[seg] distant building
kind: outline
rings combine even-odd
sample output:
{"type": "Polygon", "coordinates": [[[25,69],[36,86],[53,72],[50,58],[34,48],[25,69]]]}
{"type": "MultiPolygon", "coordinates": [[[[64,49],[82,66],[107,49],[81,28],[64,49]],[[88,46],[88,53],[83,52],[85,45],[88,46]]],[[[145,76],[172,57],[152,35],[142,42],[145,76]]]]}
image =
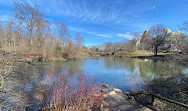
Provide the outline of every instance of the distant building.
{"type": "Polygon", "coordinates": [[[149,48],[149,43],[148,45],[149,37],[149,31],[147,30],[145,31],[144,32],[142,35],[140,42],[140,48],[138,49],[144,50],[148,50],[149,48]]]}
{"type": "MultiPolygon", "coordinates": [[[[161,51],[167,51],[165,50],[174,51],[180,50],[178,48],[178,46],[181,42],[185,36],[185,33],[181,33],[180,31],[174,32],[172,32],[170,28],[164,28],[164,33],[166,37],[166,43],[159,47],[161,51]]],[[[150,46],[150,38],[149,31],[148,30],[144,31],[144,32],[141,37],[141,39],[135,39],[134,42],[135,40],[134,44],[136,48],[136,50],[149,50],[150,46]]]]}
{"type": "Polygon", "coordinates": [[[136,50],[139,50],[140,48],[140,39],[137,39],[136,42],[136,50]]]}
{"type": "Polygon", "coordinates": [[[186,37],[185,33],[182,33],[179,31],[175,32],[172,32],[168,33],[166,40],[167,40],[165,45],[167,45],[171,52],[172,51],[178,51],[179,49],[178,48],[179,46],[177,45],[181,45],[181,42],[183,42],[185,35],[186,37]]]}

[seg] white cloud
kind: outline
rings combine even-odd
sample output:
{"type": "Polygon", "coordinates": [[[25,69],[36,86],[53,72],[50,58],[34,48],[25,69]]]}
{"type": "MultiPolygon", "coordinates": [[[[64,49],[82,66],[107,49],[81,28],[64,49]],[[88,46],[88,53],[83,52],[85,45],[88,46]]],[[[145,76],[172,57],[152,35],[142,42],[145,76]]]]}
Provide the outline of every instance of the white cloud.
{"type": "Polygon", "coordinates": [[[96,36],[105,37],[109,37],[109,38],[114,36],[106,34],[101,34],[94,32],[88,32],[86,33],[91,34],[96,36]]]}
{"type": "Polygon", "coordinates": [[[140,2],[128,5],[126,1],[125,3],[124,0],[116,0],[118,1],[110,0],[101,0],[103,1],[97,0],[70,0],[0,0],[0,3],[8,6],[14,2],[15,1],[22,2],[26,2],[32,5],[32,6],[37,5],[39,6],[41,11],[46,15],[58,17],[63,17],[61,16],[67,17],[71,17],[75,19],[77,19],[82,22],[94,23],[101,24],[103,23],[109,25],[115,24],[120,25],[132,24],[129,22],[134,21],[134,23],[139,16],[139,14],[149,10],[154,10],[157,6],[155,2],[150,2],[146,1],[144,2],[140,2]],[[135,18],[132,17],[136,14],[135,18]]]}
{"type": "Polygon", "coordinates": [[[99,34],[96,36],[105,37],[112,37],[114,36],[103,34],[99,34]]]}
{"type": "Polygon", "coordinates": [[[130,40],[132,40],[134,37],[128,32],[124,34],[117,34],[117,36],[126,38],[130,40]]]}

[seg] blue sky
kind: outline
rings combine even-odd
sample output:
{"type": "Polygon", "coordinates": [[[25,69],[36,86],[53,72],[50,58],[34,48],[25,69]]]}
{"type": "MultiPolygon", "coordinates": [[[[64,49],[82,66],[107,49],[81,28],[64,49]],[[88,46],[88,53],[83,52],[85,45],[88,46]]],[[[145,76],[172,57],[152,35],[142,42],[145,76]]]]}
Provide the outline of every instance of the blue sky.
{"type": "Polygon", "coordinates": [[[122,41],[126,39],[132,39],[129,33],[136,32],[143,32],[148,29],[152,26],[158,24],[163,24],[167,27],[172,28],[175,32],[180,24],[181,25],[184,21],[188,20],[188,0],[0,0],[0,21],[6,21],[11,15],[9,11],[12,6],[11,4],[15,1],[26,2],[33,6],[37,4],[40,8],[40,11],[45,14],[46,19],[54,23],[64,23],[69,26],[69,30],[72,36],[75,36],[77,32],[81,32],[84,38],[86,46],[98,45],[107,42],[118,42],[122,41]]]}

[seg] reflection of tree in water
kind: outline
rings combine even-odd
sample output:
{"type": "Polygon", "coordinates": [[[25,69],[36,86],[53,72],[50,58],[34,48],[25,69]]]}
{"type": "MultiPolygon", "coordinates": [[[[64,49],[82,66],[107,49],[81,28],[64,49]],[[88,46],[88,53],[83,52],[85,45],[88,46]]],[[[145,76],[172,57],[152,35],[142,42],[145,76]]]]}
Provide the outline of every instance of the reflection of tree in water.
{"type": "Polygon", "coordinates": [[[67,71],[67,72],[69,75],[73,75],[77,73],[83,74],[81,73],[83,73],[84,65],[84,61],[82,60],[71,60],[63,62],[62,66],[62,70],[67,71]]]}
{"type": "MultiPolygon", "coordinates": [[[[16,66],[10,74],[6,77],[5,76],[4,83],[4,88],[5,88],[7,92],[5,96],[5,97],[9,98],[13,98],[11,100],[16,102],[17,103],[22,102],[22,105],[35,104],[40,104],[39,96],[37,96],[37,92],[39,92],[40,84],[40,80],[41,82],[42,77],[39,73],[39,71],[37,67],[38,65],[37,66],[25,63],[16,63],[16,66]],[[20,96],[24,96],[23,99],[24,100],[18,100],[18,95],[20,96]]],[[[11,104],[13,103],[6,101],[8,102],[7,105],[11,104]]],[[[7,107],[10,108],[12,107],[7,107]]]]}
{"type": "Polygon", "coordinates": [[[58,74],[63,73],[67,73],[71,75],[73,75],[77,73],[83,73],[84,65],[84,61],[82,60],[66,60],[68,61],[58,62],[51,62],[50,65],[51,63],[50,67],[53,67],[55,72],[58,74]]]}
{"type": "Polygon", "coordinates": [[[132,59],[128,60],[127,58],[113,57],[115,58],[112,57],[108,57],[110,58],[106,58],[105,61],[105,66],[110,69],[112,68],[115,69],[122,69],[122,68],[131,72],[135,71],[134,70],[134,62],[132,62],[132,59]]]}
{"type": "Polygon", "coordinates": [[[5,78],[4,82],[4,86],[8,89],[15,92],[22,93],[25,97],[26,101],[28,101],[28,103],[23,103],[26,105],[31,105],[30,107],[34,109],[36,109],[40,103],[40,92],[41,80],[42,82],[46,75],[47,74],[49,74],[49,71],[55,71],[56,75],[52,75],[55,76],[59,76],[57,75],[62,74],[65,72],[66,74],[70,74],[72,76],[78,73],[82,75],[84,62],[81,60],[68,60],[70,61],[58,62],[40,63],[36,65],[33,66],[29,64],[25,63],[17,65],[13,72],[5,78]]]}
{"type": "Polygon", "coordinates": [[[178,66],[175,62],[159,61],[146,60],[142,59],[124,58],[114,57],[116,58],[106,58],[105,61],[105,66],[110,69],[110,68],[117,69],[122,69],[122,68],[127,72],[131,74],[134,74],[134,76],[145,78],[148,80],[151,80],[157,78],[164,78],[172,76],[174,76],[180,72],[186,67],[179,65],[178,66]],[[140,73],[134,73],[135,71],[140,73]]]}

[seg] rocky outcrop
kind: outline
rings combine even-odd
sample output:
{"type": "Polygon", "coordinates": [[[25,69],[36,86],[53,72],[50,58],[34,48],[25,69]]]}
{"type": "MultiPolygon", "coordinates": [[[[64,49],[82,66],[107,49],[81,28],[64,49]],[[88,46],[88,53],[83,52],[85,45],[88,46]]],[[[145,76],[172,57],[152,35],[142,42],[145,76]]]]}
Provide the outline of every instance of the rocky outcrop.
{"type": "Polygon", "coordinates": [[[152,110],[146,107],[141,107],[140,104],[138,104],[135,100],[131,99],[128,99],[128,96],[121,91],[120,89],[114,88],[114,90],[109,92],[107,95],[107,97],[106,97],[104,102],[101,107],[101,110],[104,111],[111,111],[108,109],[113,109],[123,111],[152,111],[152,110]]]}

